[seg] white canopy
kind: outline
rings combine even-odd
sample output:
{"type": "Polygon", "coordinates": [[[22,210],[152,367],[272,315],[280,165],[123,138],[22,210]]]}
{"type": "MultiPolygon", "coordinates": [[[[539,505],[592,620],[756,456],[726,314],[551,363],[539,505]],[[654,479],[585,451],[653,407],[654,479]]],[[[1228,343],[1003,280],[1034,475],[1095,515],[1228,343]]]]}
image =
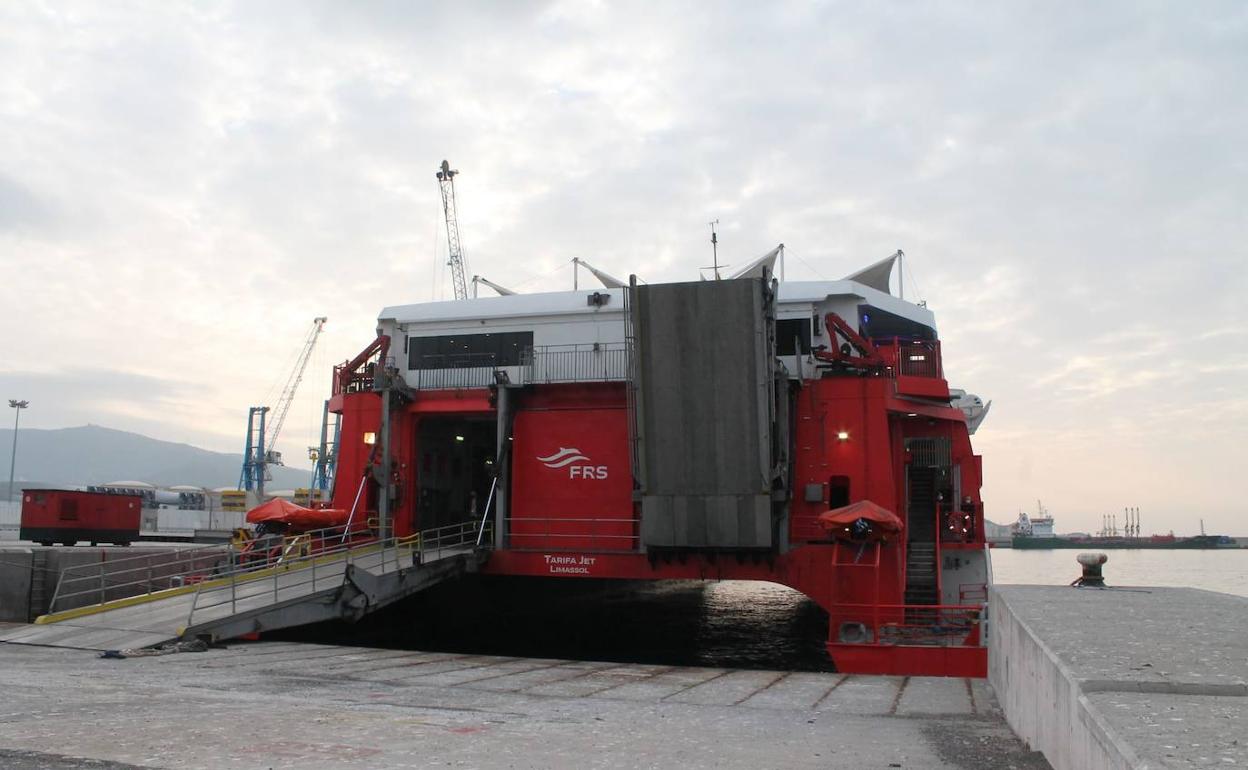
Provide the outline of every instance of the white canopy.
{"type": "Polygon", "coordinates": [[[845,277],[845,279],[859,283],[887,294],[891,294],[890,289],[891,273],[894,263],[898,260],[899,252],[845,277]]]}

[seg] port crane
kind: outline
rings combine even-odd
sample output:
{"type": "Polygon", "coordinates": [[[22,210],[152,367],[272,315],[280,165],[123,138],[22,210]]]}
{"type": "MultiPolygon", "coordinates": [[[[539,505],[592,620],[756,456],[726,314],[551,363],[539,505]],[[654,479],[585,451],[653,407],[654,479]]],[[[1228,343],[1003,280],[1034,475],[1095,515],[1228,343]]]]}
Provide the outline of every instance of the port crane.
{"type": "Polygon", "coordinates": [[[313,322],[299,354],[274,407],[260,406],[249,408],[247,438],[238,486],[240,490],[254,491],[257,498],[262,499],[264,495],[264,482],[269,479],[268,465],[283,465],[281,453],[274,449],[292,402],[303,377],[327,317],[316,317],[313,322]],[[274,417],[271,421],[267,414],[274,411],[274,417]]]}
{"type": "Polygon", "coordinates": [[[448,264],[451,268],[453,285],[456,300],[468,299],[465,269],[457,221],[456,204],[453,178],[460,172],[451,169],[448,161],[444,159],[436,175],[440,186],[447,232],[449,256],[448,264]]]}

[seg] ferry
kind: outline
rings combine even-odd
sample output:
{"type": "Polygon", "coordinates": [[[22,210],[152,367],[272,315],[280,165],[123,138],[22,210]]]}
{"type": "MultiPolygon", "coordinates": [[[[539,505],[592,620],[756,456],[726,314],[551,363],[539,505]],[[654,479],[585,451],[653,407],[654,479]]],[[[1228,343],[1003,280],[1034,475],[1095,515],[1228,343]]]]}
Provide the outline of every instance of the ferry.
{"type": "Polygon", "coordinates": [[[773,275],[782,245],[726,279],[659,284],[619,280],[592,268],[603,287],[400,305],[381,310],[374,335],[355,358],[335,367],[330,410],[338,431],[331,505],[358,521],[376,521],[381,537],[410,536],[434,527],[472,521],[489,575],[580,579],[745,579],[782,583],[806,594],[829,614],[827,650],[841,673],[984,676],[989,558],[984,533],[981,457],[972,450],[971,434],[988,409],[979,397],[948,386],[933,311],[889,292],[896,255],[836,281],[783,281],[773,275]]]}

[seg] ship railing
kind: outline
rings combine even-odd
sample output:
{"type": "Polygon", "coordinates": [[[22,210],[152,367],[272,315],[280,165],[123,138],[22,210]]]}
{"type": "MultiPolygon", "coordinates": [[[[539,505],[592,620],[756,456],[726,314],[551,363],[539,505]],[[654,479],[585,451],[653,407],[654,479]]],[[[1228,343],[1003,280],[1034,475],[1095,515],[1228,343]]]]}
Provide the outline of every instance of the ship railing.
{"type": "Polygon", "coordinates": [[[563,517],[521,517],[507,517],[507,535],[509,547],[520,550],[579,551],[626,552],[636,552],[640,546],[639,521],[635,518],[585,518],[563,517]]]}
{"type": "MultiPolygon", "coordinates": [[[[114,559],[101,558],[99,562],[66,568],[61,573],[47,612],[51,613],[133,597],[189,592],[204,583],[283,567],[313,558],[331,556],[363,546],[375,547],[378,543],[374,529],[358,524],[353,527],[339,526],[288,536],[271,534],[229,543],[114,559]]],[[[475,545],[479,523],[467,522],[416,534],[418,551],[440,557],[444,548],[462,545],[461,540],[468,536],[475,545]]]]}
{"type": "Polygon", "coordinates": [[[419,390],[439,390],[485,388],[495,383],[495,373],[500,367],[498,357],[492,353],[465,353],[461,354],[428,354],[412,358],[406,379],[410,387],[419,390]]]}
{"type": "Polygon", "coordinates": [[[335,396],[348,393],[369,392],[373,391],[377,369],[395,368],[395,358],[391,356],[382,356],[377,352],[368,360],[358,366],[352,367],[349,362],[334,366],[331,394],[335,396]]]}
{"type": "Polygon", "coordinates": [[[538,346],[525,350],[522,355],[522,368],[525,382],[538,384],[604,381],[623,381],[629,379],[629,346],[624,342],[611,343],[590,343],[538,346]]]}
{"type": "Polygon", "coordinates": [[[841,603],[830,606],[829,613],[838,631],[838,642],[884,646],[984,646],[986,639],[983,626],[986,617],[986,606],[982,604],[939,605],[841,603]]]}
{"type": "Polygon", "coordinates": [[[890,370],[897,376],[935,378],[944,378],[940,341],[906,340],[898,338],[890,339],[872,339],[873,344],[885,360],[890,370]]]}
{"type": "Polygon", "coordinates": [[[960,604],[969,606],[973,603],[986,603],[988,600],[988,589],[989,583],[985,582],[973,582],[969,583],[960,583],[958,587],[959,597],[960,604]]]}
{"type": "Polygon", "coordinates": [[[466,521],[423,530],[413,534],[382,539],[371,537],[360,540],[340,526],[285,539],[302,543],[292,551],[290,542],[283,546],[281,557],[263,560],[254,564],[241,564],[221,570],[210,579],[196,584],[185,627],[190,628],[195,624],[197,614],[216,616],[236,614],[242,601],[254,608],[314,594],[319,591],[339,587],[345,580],[349,566],[360,565],[372,572],[392,572],[475,551],[479,540],[489,541],[489,522],[481,533],[476,521],[466,521]]]}

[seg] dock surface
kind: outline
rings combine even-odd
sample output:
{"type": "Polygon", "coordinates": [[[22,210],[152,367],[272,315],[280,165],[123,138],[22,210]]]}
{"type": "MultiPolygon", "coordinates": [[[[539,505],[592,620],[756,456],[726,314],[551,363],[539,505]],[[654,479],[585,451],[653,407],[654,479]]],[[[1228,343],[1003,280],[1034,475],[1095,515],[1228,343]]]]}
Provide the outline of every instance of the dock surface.
{"type": "Polygon", "coordinates": [[[994,586],[990,609],[990,677],[1012,726],[1030,744],[1043,751],[1056,769],[1248,767],[1248,598],[1189,588],[1117,588],[1109,590],[1040,586],[994,586]]]}
{"type": "Polygon", "coordinates": [[[0,643],[0,684],[6,696],[0,707],[0,763],[7,767],[76,768],[81,767],[392,768],[441,766],[531,768],[687,767],[692,768],[1013,768],[1032,770],[1049,767],[1040,754],[1028,751],[1008,727],[985,680],[885,677],[501,657],[259,641],[204,652],[110,660],[85,651],[0,643]]]}

